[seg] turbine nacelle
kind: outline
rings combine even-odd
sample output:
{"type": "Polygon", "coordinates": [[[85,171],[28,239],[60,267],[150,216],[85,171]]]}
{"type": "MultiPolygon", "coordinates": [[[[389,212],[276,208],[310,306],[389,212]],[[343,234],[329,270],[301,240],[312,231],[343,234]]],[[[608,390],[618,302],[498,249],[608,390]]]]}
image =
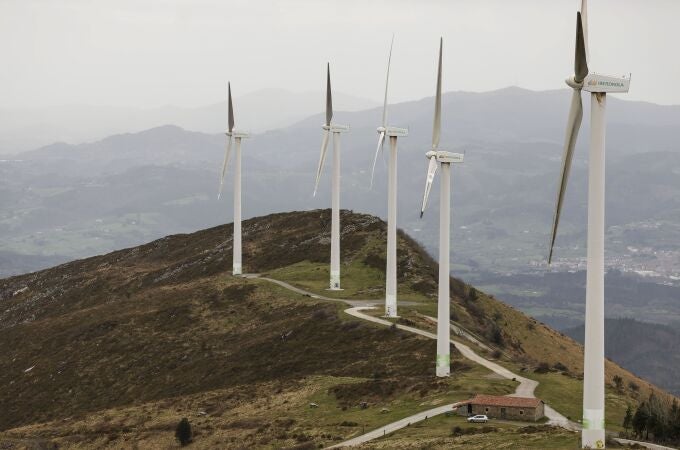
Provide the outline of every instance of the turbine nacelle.
{"type": "Polygon", "coordinates": [[[631,80],[630,76],[617,77],[604,75],[593,73],[589,73],[582,82],[578,83],[573,75],[565,80],[565,82],[568,86],[574,89],[581,89],[588,92],[595,93],[626,93],[629,91],[630,81],[631,80]]]}
{"type": "Polygon", "coordinates": [[[425,155],[429,162],[424,195],[420,213],[420,217],[422,218],[428,202],[429,195],[435,176],[437,172],[438,164],[445,164],[449,165],[453,163],[463,163],[464,158],[464,154],[438,150],[430,150],[425,155]]]}
{"type": "Polygon", "coordinates": [[[349,125],[331,124],[330,125],[322,124],[322,129],[326,131],[336,133],[340,133],[348,131],[350,129],[349,125]]]}
{"type": "Polygon", "coordinates": [[[583,90],[594,93],[626,93],[629,91],[630,81],[631,80],[630,76],[626,77],[616,77],[598,74],[594,73],[590,73],[583,81],[583,90]]]}
{"type": "Polygon", "coordinates": [[[245,131],[237,130],[233,129],[230,133],[228,130],[225,134],[225,135],[230,137],[237,138],[241,139],[250,137],[250,133],[245,131]]]}
{"type": "Polygon", "coordinates": [[[377,128],[377,133],[380,134],[384,133],[388,137],[404,137],[408,136],[408,129],[388,126],[386,127],[381,126],[377,128]]]}
{"type": "Polygon", "coordinates": [[[460,153],[456,153],[445,151],[440,150],[434,151],[432,150],[427,152],[425,156],[429,159],[435,157],[436,161],[440,163],[463,163],[464,159],[464,154],[460,153]]]}

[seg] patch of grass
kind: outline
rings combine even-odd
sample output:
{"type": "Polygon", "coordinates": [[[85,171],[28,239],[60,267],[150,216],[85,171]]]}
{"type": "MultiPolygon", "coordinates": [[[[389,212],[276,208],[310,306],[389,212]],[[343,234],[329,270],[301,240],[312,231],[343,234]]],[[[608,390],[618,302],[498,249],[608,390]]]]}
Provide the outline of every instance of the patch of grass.
{"type": "MultiPolygon", "coordinates": [[[[349,260],[343,261],[341,267],[341,283],[342,291],[334,291],[328,290],[329,284],[330,269],[328,264],[305,260],[288,266],[267,271],[267,275],[273,278],[282,280],[301,288],[330,298],[349,299],[384,299],[385,291],[385,267],[377,268],[372,259],[379,250],[379,243],[374,239],[368,239],[366,244],[359,253],[349,260]]],[[[401,275],[398,285],[398,296],[400,300],[423,302],[431,302],[431,298],[414,288],[413,282],[401,275]]]]}
{"type": "Polygon", "coordinates": [[[377,299],[384,298],[384,274],[373,268],[365,266],[362,262],[356,261],[350,264],[343,264],[341,268],[341,283],[342,291],[328,291],[330,270],[328,265],[304,261],[286,267],[268,271],[267,276],[287,282],[303,289],[325,296],[333,298],[348,298],[377,299]]]}
{"type": "MultiPolygon", "coordinates": [[[[583,386],[582,380],[556,372],[540,373],[523,374],[529,378],[536,380],[540,383],[535,392],[536,396],[542,399],[555,409],[575,422],[580,422],[582,418],[583,386]]],[[[620,431],[627,406],[631,399],[608,386],[605,393],[605,420],[606,428],[611,431],[620,431]]]]}

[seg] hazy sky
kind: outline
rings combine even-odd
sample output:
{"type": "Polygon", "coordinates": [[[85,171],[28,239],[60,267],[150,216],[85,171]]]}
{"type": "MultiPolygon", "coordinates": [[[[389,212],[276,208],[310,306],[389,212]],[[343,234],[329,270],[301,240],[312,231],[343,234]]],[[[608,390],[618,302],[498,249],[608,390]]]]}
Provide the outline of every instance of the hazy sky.
{"type": "MultiPolygon", "coordinates": [[[[429,96],[434,92],[436,55],[439,35],[444,37],[444,90],[484,91],[514,85],[538,90],[564,87],[563,79],[572,73],[575,20],[578,0],[420,0],[108,0],[0,0],[0,108],[70,104],[153,106],[167,105],[196,106],[223,100],[227,78],[231,80],[236,95],[274,86],[295,91],[323,89],[325,62],[330,60],[335,90],[372,99],[381,99],[388,46],[392,32],[396,33],[390,100],[399,101],[429,96]]],[[[680,0],[591,0],[589,6],[591,69],[602,73],[621,74],[633,72],[630,99],[680,104],[680,0]]]]}

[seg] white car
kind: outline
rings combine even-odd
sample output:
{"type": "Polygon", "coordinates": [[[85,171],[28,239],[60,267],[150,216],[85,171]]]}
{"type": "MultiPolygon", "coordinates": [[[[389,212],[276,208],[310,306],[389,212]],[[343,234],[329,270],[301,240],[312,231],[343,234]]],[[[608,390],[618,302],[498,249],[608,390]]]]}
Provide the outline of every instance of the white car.
{"type": "Polygon", "coordinates": [[[487,416],[485,415],[475,415],[467,418],[467,422],[472,423],[485,423],[489,420],[487,416]]]}

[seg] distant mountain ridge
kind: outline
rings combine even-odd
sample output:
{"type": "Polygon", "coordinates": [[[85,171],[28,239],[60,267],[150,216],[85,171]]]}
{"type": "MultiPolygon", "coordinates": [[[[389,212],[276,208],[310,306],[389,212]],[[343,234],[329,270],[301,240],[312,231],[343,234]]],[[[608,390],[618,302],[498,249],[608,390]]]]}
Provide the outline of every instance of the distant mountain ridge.
{"type": "MultiPolygon", "coordinates": [[[[165,106],[153,108],[118,107],[78,105],[68,105],[56,107],[20,109],[0,108],[0,154],[11,154],[58,142],[77,144],[95,141],[117,133],[138,132],[151,128],[166,125],[175,125],[188,130],[209,133],[224,132],[227,120],[226,100],[199,107],[187,107],[165,106]]],[[[255,132],[259,132],[288,126],[323,109],[325,94],[321,91],[292,92],[284,89],[264,89],[235,97],[235,107],[239,127],[255,132]]],[[[335,107],[339,110],[355,111],[376,106],[377,102],[338,92],[333,94],[335,107]]]]}
{"type": "MultiPolygon", "coordinates": [[[[223,199],[217,202],[218,173],[224,153],[225,135],[190,132],[175,126],[163,126],[136,133],[121,133],[93,143],[77,145],[57,144],[21,154],[0,163],[0,250],[28,258],[0,265],[0,275],[18,274],[58,263],[136,245],[170,234],[193,231],[231,221],[231,174],[228,170],[223,199]]],[[[482,286],[500,274],[543,276],[563,138],[568,90],[538,92],[515,88],[483,93],[451,92],[444,94],[442,148],[466,152],[466,162],[453,171],[452,268],[455,275],[482,286]]],[[[639,271],[649,280],[672,282],[680,270],[680,134],[678,108],[612,99],[609,117],[607,184],[607,265],[633,277],[639,271]]],[[[281,211],[321,208],[329,205],[328,163],[316,198],[311,197],[319,150],[321,113],[284,128],[253,135],[243,146],[243,213],[246,218],[281,211]]],[[[432,97],[389,106],[390,123],[409,127],[409,136],[399,141],[399,225],[432,252],[436,252],[438,202],[420,220],[418,216],[427,162],[424,156],[431,138],[432,97]]],[[[386,217],[386,185],[385,154],[378,162],[373,190],[368,187],[381,111],[379,106],[368,110],[336,113],[336,120],[352,127],[342,138],[342,207],[386,217]]],[[[587,177],[587,124],[582,131],[576,153],[552,270],[566,273],[584,269],[587,177]]],[[[650,298],[646,312],[637,305],[634,284],[626,298],[610,298],[616,316],[634,316],[651,322],[662,316],[665,323],[680,322],[680,302],[674,301],[674,287],[664,288],[664,299],[650,298]]],[[[551,316],[557,307],[576,324],[582,315],[583,296],[574,288],[571,297],[558,305],[554,300],[527,310],[539,317],[551,316]]],[[[503,298],[504,294],[540,298],[551,293],[522,285],[502,290],[488,289],[503,298]]],[[[438,196],[436,183],[431,196],[438,196]]]]}
{"type": "MultiPolygon", "coordinates": [[[[465,266],[480,264],[486,270],[518,271],[507,247],[519,248],[518,260],[525,268],[543,264],[562,144],[567,90],[537,92],[514,88],[482,93],[451,92],[444,95],[442,146],[466,152],[466,162],[454,173],[454,249],[465,266]],[[492,239],[490,248],[478,253],[480,239],[492,239]]],[[[154,174],[157,183],[138,187],[136,194],[115,197],[107,215],[142,214],[165,205],[180,207],[190,198],[201,203],[212,199],[224,148],[224,135],[185,131],[176,126],[163,126],[143,131],[114,135],[99,141],[81,145],[55,144],[15,156],[13,161],[0,163],[0,171],[8,176],[0,184],[5,203],[0,205],[0,226],[10,233],[31,229],[50,235],[54,232],[24,223],[43,209],[53,207],[46,195],[57,201],[106,185],[107,194],[131,183],[122,173],[130,169],[139,174],[153,166],[167,166],[162,170],[175,173],[171,180],[154,174]],[[185,178],[187,188],[183,194],[171,186],[177,177],[185,178]],[[158,201],[145,204],[150,195],[158,201]]],[[[680,167],[680,108],[611,99],[608,141],[608,223],[608,254],[631,258],[630,266],[653,263],[657,249],[675,251],[680,233],[680,189],[677,182],[680,167]]],[[[328,197],[327,183],[323,180],[316,200],[309,195],[318,157],[320,113],[283,128],[258,134],[244,144],[244,215],[259,215],[284,209],[300,209],[324,206],[328,197]]],[[[390,121],[409,127],[410,135],[400,141],[400,224],[433,249],[429,235],[434,225],[427,217],[420,221],[416,215],[424,177],[424,156],[431,132],[432,98],[390,105],[390,121]]],[[[380,119],[381,107],[355,112],[336,111],[336,120],[350,124],[352,130],[343,137],[343,205],[353,209],[385,215],[385,164],[379,161],[374,190],[368,190],[368,179],[374,151],[375,127],[380,119]]],[[[586,124],[576,151],[572,178],[567,193],[562,230],[557,241],[555,265],[576,264],[583,254],[588,130],[586,124]]],[[[194,212],[193,228],[164,228],[146,236],[151,237],[213,225],[230,218],[228,208],[218,215],[205,203],[194,212]]],[[[48,220],[43,226],[66,227],[63,220],[48,220]]],[[[27,246],[16,243],[7,248],[13,251],[27,246]]],[[[74,219],[82,217],[79,211],[70,211],[74,219]]],[[[105,219],[100,214],[87,220],[105,219]]],[[[72,255],[92,254],[75,251],[72,255]]]]}

